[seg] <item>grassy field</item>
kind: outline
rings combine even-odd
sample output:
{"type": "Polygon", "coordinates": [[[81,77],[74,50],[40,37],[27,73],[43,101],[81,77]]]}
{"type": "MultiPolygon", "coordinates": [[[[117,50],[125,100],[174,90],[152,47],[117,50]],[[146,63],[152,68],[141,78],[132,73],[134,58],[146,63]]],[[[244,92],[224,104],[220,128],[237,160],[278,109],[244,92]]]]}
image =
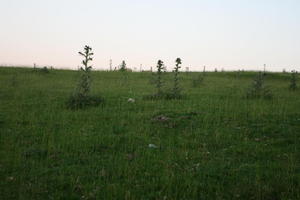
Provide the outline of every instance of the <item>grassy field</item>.
{"type": "MultiPolygon", "coordinates": [[[[296,200],[300,198],[300,89],[293,91],[288,90],[290,74],[268,73],[266,77],[266,84],[270,86],[274,96],[271,100],[245,98],[246,90],[251,84],[255,72],[230,72],[206,73],[203,84],[198,87],[192,87],[192,81],[199,73],[181,73],[181,84],[186,98],[179,100],[145,100],[143,96],[151,94],[156,90],[150,82],[152,74],[148,72],[134,73],[108,72],[92,72],[92,93],[101,95],[106,101],[100,106],[75,111],[66,109],[65,103],[74,89],[79,77],[78,71],[51,70],[47,73],[21,68],[0,68],[0,200],[21,199],[39,200],[44,199],[135,199],[139,200],[200,199],[235,199],[296,200]],[[135,98],[135,103],[127,102],[128,98],[135,98]],[[148,144],[153,144],[158,148],[150,148],[148,144]]],[[[168,73],[164,78],[171,84],[172,74],[168,73]]]]}

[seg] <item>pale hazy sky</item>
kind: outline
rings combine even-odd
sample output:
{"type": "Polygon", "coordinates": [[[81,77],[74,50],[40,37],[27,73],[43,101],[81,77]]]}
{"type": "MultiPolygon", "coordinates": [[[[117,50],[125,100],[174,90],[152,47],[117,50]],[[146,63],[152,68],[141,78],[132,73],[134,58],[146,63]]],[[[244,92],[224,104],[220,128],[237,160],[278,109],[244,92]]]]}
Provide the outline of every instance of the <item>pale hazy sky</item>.
{"type": "Polygon", "coordinates": [[[85,44],[92,46],[95,52],[93,67],[100,69],[108,69],[111,58],[114,66],[125,60],[128,66],[138,68],[142,63],[144,67],[155,66],[158,59],[163,59],[170,70],[177,56],[183,59],[183,69],[187,66],[194,70],[201,70],[205,64],[208,69],[223,68],[227,70],[234,69],[243,69],[261,70],[265,62],[267,69],[280,72],[283,68],[300,70],[300,0],[141,0],[10,0],[0,0],[0,64],[32,65],[36,63],[40,65],[52,65],[56,67],[77,68],[81,59],[77,52],[81,50],[85,44]]]}

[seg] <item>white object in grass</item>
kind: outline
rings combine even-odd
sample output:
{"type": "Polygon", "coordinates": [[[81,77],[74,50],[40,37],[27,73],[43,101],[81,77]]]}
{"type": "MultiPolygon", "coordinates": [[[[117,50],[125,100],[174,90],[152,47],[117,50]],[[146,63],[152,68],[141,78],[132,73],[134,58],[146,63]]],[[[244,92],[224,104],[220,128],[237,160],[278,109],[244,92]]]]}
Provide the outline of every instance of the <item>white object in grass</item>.
{"type": "Polygon", "coordinates": [[[151,148],[159,148],[154,144],[149,144],[148,147],[151,148]]]}
{"type": "Polygon", "coordinates": [[[135,102],[135,99],[131,98],[130,99],[129,97],[128,102],[133,103],[135,102]]]}

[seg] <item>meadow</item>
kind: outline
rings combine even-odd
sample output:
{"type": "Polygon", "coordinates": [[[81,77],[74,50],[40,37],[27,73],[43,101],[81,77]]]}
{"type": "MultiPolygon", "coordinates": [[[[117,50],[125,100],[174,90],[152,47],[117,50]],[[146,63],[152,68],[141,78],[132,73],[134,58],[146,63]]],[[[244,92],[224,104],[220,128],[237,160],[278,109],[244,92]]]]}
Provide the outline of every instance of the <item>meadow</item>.
{"type": "MultiPolygon", "coordinates": [[[[234,199],[273,200],[300,200],[300,89],[293,91],[288,90],[290,73],[267,73],[265,81],[272,91],[273,99],[246,99],[245,93],[257,72],[206,72],[203,82],[197,87],[192,87],[192,82],[201,72],[183,72],[179,74],[180,86],[183,90],[184,98],[173,100],[150,100],[143,97],[156,91],[152,82],[153,76],[150,72],[116,72],[92,71],[91,93],[102,96],[104,101],[100,106],[76,110],[66,109],[66,102],[73,90],[80,76],[79,71],[63,70],[51,70],[47,73],[27,68],[0,67],[0,199],[6,200],[15,199],[106,199],[169,200],[175,199],[186,200],[199,199],[230,200],[234,199]],[[127,102],[130,97],[135,102],[127,102]]],[[[171,87],[172,73],[164,73],[165,87],[171,87]]]]}

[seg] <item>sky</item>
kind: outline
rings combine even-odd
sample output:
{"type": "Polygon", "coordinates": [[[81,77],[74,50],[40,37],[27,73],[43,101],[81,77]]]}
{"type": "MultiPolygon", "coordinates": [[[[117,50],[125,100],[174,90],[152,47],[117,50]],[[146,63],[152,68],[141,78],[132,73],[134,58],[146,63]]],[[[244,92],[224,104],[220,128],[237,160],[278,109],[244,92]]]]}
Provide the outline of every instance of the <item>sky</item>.
{"type": "Polygon", "coordinates": [[[105,0],[0,0],[0,65],[22,65],[33,66],[33,62],[40,66],[52,66],[56,68],[62,68],[77,69],[81,64],[81,58],[78,53],[86,45],[92,46],[95,55],[92,64],[94,69],[108,69],[111,58],[113,67],[118,66],[124,59],[130,68],[139,70],[141,65],[144,70],[154,68],[159,59],[163,60],[169,71],[174,67],[176,58],[180,57],[183,63],[182,71],[189,67],[190,71],[202,70],[205,65],[207,70],[221,69],[228,70],[263,70],[264,63],[268,71],[300,70],[300,0],[294,0],[105,0]]]}

